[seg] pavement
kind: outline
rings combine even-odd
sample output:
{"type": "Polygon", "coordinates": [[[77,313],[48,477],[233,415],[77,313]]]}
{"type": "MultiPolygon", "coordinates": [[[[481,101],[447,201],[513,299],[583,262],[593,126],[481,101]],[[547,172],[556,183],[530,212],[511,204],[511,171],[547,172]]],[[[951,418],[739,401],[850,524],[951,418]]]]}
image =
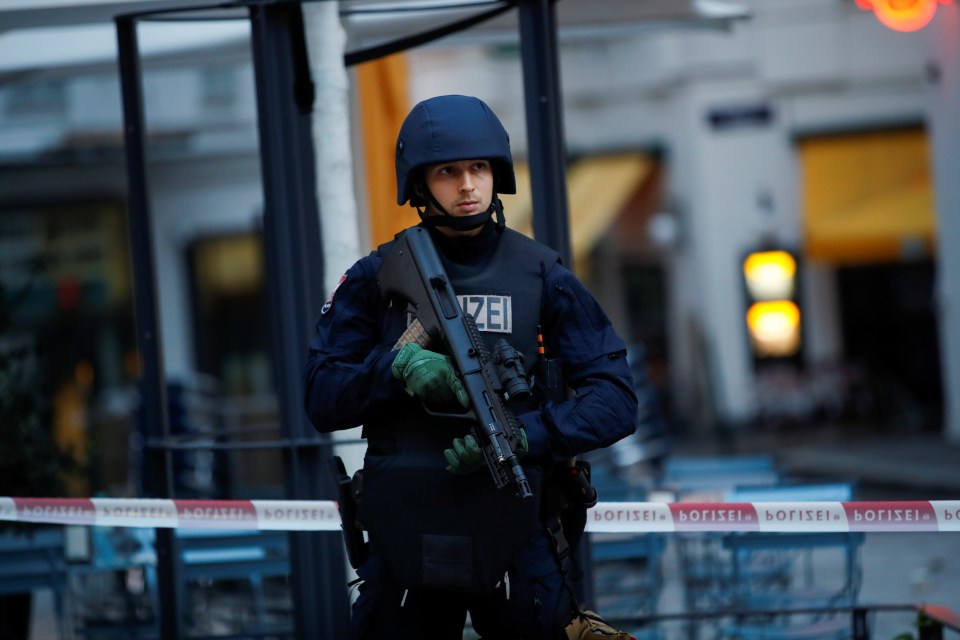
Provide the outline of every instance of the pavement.
{"type": "Polygon", "coordinates": [[[772,430],[753,429],[728,435],[678,439],[675,455],[737,454],[742,455],[764,453],[773,455],[778,468],[785,476],[802,479],[853,482],[861,499],[882,500],[886,493],[895,494],[889,499],[960,499],[960,442],[950,442],[943,434],[928,432],[873,432],[867,427],[856,428],[845,425],[821,425],[772,430]]]}
{"type": "Polygon", "coordinates": [[[800,446],[781,452],[779,461],[783,468],[797,475],[849,477],[856,480],[859,487],[873,487],[878,491],[888,488],[916,494],[916,499],[960,499],[960,445],[948,443],[938,436],[916,435],[908,437],[890,437],[839,443],[834,446],[810,445],[800,446]]]}

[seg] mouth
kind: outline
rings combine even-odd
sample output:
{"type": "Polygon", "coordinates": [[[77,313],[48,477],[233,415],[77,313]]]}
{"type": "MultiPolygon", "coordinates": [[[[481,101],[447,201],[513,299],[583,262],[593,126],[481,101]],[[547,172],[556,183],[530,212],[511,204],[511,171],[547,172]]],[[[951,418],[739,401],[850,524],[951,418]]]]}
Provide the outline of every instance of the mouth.
{"type": "Polygon", "coordinates": [[[466,213],[471,213],[475,211],[478,206],[478,201],[464,201],[457,204],[456,207],[458,211],[466,213]]]}

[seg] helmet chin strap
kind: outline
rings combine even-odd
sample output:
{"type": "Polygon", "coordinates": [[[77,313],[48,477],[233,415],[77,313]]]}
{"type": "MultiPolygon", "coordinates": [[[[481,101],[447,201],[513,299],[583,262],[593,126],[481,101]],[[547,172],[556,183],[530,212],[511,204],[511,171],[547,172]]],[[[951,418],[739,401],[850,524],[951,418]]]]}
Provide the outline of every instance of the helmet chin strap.
{"type": "Polygon", "coordinates": [[[452,216],[446,211],[429,190],[425,190],[427,197],[435,209],[443,215],[427,215],[426,210],[417,207],[418,214],[424,224],[431,228],[446,227],[459,231],[467,231],[479,228],[486,224],[492,217],[495,211],[497,218],[497,226],[502,230],[505,225],[505,221],[502,204],[497,194],[493,193],[491,205],[483,212],[466,216],[452,216]]]}

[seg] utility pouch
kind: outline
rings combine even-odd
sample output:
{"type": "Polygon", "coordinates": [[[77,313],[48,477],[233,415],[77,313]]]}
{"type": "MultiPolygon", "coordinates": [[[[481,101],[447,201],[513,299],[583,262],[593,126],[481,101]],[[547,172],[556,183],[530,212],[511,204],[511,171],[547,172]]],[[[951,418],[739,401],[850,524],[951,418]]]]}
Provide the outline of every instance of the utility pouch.
{"type": "Polygon", "coordinates": [[[364,540],[363,529],[358,520],[358,509],[362,491],[362,470],[358,470],[352,478],[346,473],[345,465],[339,456],[333,456],[330,461],[332,475],[337,488],[338,498],[337,502],[345,546],[349,563],[356,570],[366,561],[368,553],[368,543],[364,540]]]}
{"type": "Polygon", "coordinates": [[[557,358],[549,358],[541,357],[535,363],[533,369],[533,389],[536,399],[541,402],[548,401],[559,404],[568,398],[569,391],[562,374],[561,361],[557,358]]]}
{"type": "Polygon", "coordinates": [[[575,504],[585,509],[593,508],[597,503],[598,499],[597,490],[592,486],[591,475],[591,466],[588,461],[576,460],[573,465],[565,469],[565,486],[568,502],[575,504]]]}
{"type": "Polygon", "coordinates": [[[585,530],[587,514],[588,510],[597,504],[598,496],[596,489],[591,485],[591,467],[589,462],[581,460],[575,460],[570,464],[560,464],[554,473],[563,497],[558,516],[563,528],[568,544],[572,547],[576,547],[585,530]]]}

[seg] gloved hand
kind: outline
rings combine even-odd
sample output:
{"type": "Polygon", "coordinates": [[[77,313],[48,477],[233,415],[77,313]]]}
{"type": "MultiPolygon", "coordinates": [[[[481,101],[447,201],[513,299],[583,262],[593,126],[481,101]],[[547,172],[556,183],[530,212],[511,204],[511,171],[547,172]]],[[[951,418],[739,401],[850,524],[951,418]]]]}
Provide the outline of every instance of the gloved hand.
{"type": "MultiPolygon", "coordinates": [[[[463,438],[454,439],[452,448],[444,450],[444,456],[448,464],[447,471],[460,475],[471,473],[478,470],[484,466],[485,462],[481,448],[472,435],[468,435],[463,438]]],[[[526,435],[524,430],[521,426],[518,430],[518,440],[513,450],[518,459],[522,459],[529,449],[526,435]]]]}
{"type": "Polygon", "coordinates": [[[395,378],[402,380],[408,393],[415,395],[425,402],[440,404],[452,404],[457,402],[464,407],[469,407],[468,396],[448,357],[425,349],[412,342],[404,345],[399,351],[392,364],[391,370],[395,378]]]}

